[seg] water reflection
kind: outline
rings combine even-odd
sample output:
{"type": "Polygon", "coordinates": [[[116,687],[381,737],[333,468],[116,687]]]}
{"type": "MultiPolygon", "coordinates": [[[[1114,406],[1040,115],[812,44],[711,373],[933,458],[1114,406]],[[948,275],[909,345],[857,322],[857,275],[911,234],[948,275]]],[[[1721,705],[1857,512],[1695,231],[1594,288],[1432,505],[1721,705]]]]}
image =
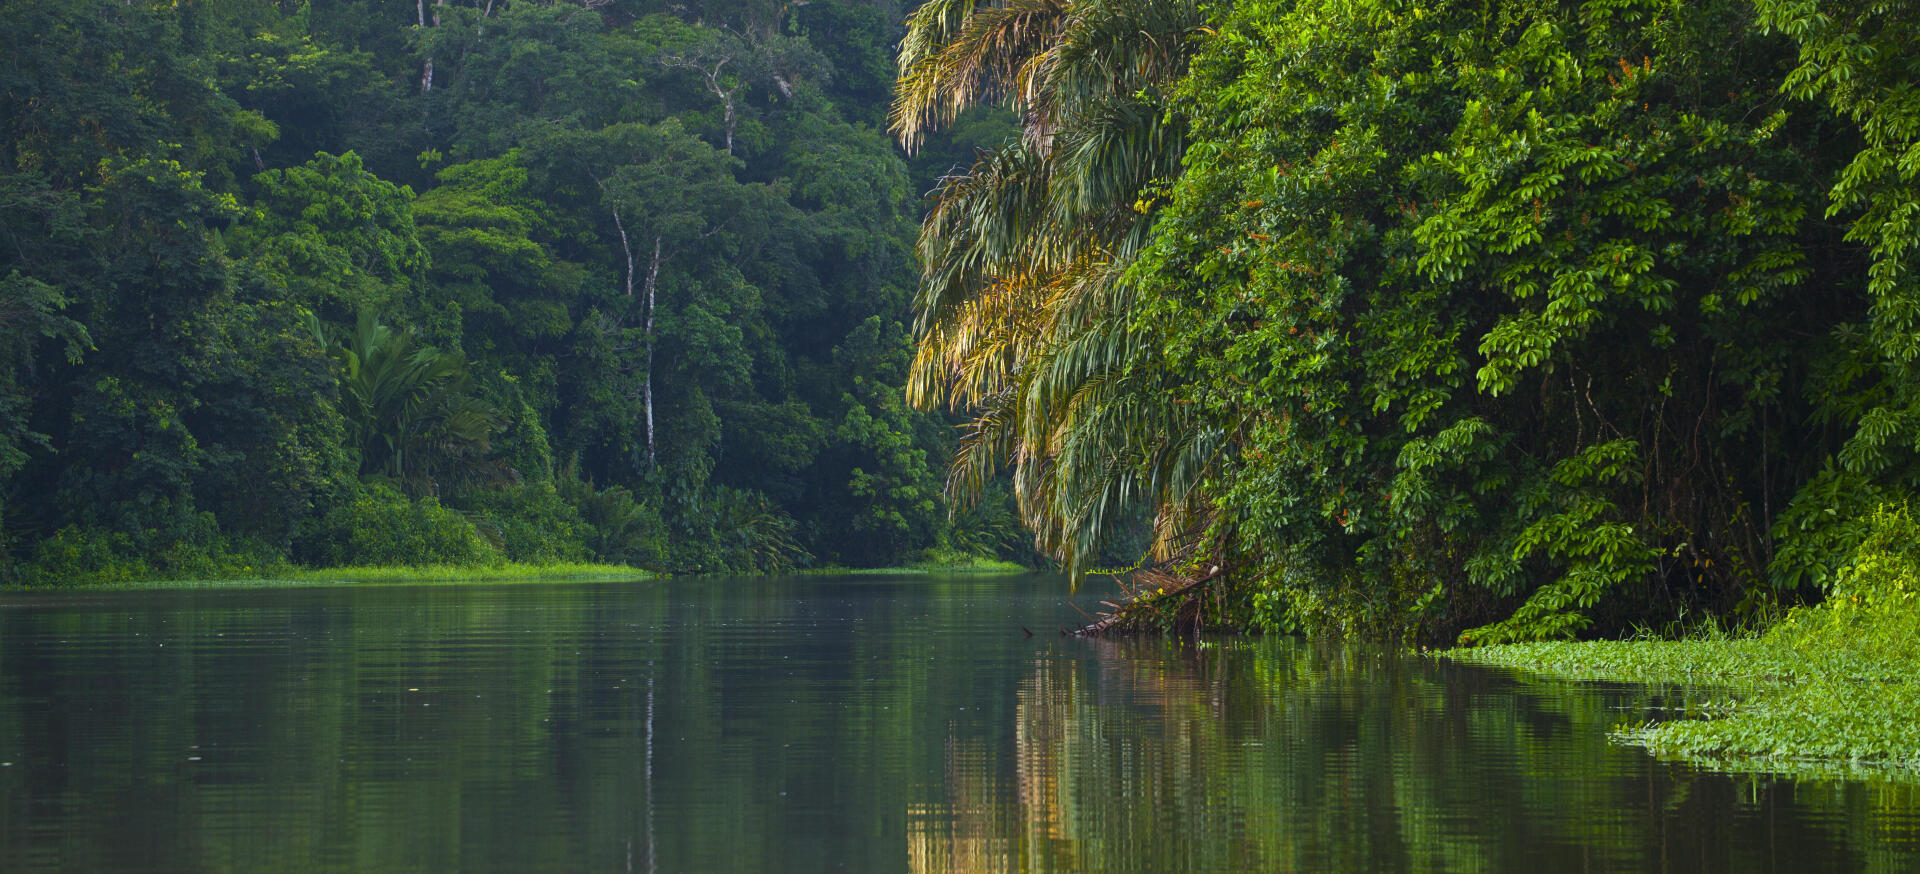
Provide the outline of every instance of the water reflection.
{"type": "Polygon", "coordinates": [[[910,809],[909,842],[912,871],[1801,871],[1828,870],[1910,871],[1920,867],[1920,797],[1911,785],[1884,782],[1812,784],[1708,774],[1605,743],[1603,728],[1660,707],[1659,696],[1632,689],[1523,683],[1499,674],[1357,649],[1275,641],[1193,647],[1157,642],[1089,642],[1081,658],[1036,657],[1019,682],[1012,773],[1001,779],[983,745],[950,739],[944,801],[910,809]]]}
{"type": "Polygon", "coordinates": [[[1709,774],[1606,743],[1605,728],[1664,705],[1662,692],[1538,681],[1371,650],[1287,641],[1084,641],[1023,634],[1069,617],[1054,579],[808,579],[606,585],[133,593],[0,599],[0,871],[915,871],[919,872],[1418,871],[1920,871],[1920,799],[1911,785],[1882,781],[1795,782],[1709,774]]]}

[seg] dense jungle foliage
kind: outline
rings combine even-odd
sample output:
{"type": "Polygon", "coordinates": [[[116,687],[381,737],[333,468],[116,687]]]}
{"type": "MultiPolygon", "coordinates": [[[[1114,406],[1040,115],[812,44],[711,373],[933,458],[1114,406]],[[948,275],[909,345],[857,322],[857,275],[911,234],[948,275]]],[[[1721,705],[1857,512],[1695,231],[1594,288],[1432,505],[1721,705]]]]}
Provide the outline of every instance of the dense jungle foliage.
{"type": "Polygon", "coordinates": [[[1905,504],[1920,481],[1920,393],[1920,8],[1908,0],[1434,0],[1249,0],[1207,7],[1190,0],[931,0],[910,18],[891,128],[909,147],[974,104],[1010,103],[1025,123],[1019,135],[940,187],[919,241],[923,269],[910,397],[972,415],[951,484],[962,497],[1010,468],[1021,514],[1056,558],[1079,567],[1128,519],[1153,517],[1152,567],[1136,579],[1123,617],[1150,623],[1353,630],[1470,643],[1619,632],[1703,615],[1757,621],[1836,585],[1881,507],[1905,504]]]}
{"type": "Polygon", "coordinates": [[[288,565],[606,561],[674,572],[769,571],[810,564],[891,565],[926,553],[1019,555],[1024,540],[1011,513],[992,504],[949,521],[938,474],[953,429],[904,403],[914,223],[924,182],[966,154],[963,139],[945,140],[908,164],[883,130],[903,12],[888,4],[822,0],[806,4],[368,0],[345,2],[10,0],[0,6],[0,327],[0,572],[16,583],[252,574],[288,565]]]}
{"type": "Polygon", "coordinates": [[[1137,566],[1129,616],[1165,623],[1359,631],[1472,643],[1610,633],[1696,615],[1762,620],[1838,584],[1879,513],[1896,512],[1920,484],[1920,13],[1911,0],[1499,0],[1471,3],[1376,0],[933,0],[913,8],[858,2],[663,4],[642,0],[159,4],[20,0],[4,5],[0,167],[0,531],[7,577],[20,582],[228,574],[281,565],[601,560],[683,573],[899,563],[927,550],[1015,556],[1034,544],[1070,568],[1137,566]]]}

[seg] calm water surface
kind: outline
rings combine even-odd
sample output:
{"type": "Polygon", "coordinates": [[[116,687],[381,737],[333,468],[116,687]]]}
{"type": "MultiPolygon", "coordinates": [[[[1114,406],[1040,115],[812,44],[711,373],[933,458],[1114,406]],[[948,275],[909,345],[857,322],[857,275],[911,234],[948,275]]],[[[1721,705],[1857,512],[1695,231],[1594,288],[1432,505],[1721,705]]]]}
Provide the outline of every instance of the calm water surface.
{"type": "Polygon", "coordinates": [[[1393,871],[1920,871],[1920,792],[1900,782],[1818,782],[1710,774],[1606,743],[1607,727],[1645,716],[1660,700],[1642,689],[1538,681],[1383,652],[1289,641],[1105,642],[1062,639],[1055,629],[1077,619],[1057,578],[816,578],[602,584],[140,592],[0,597],[0,871],[1000,872],[1393,871]]]}

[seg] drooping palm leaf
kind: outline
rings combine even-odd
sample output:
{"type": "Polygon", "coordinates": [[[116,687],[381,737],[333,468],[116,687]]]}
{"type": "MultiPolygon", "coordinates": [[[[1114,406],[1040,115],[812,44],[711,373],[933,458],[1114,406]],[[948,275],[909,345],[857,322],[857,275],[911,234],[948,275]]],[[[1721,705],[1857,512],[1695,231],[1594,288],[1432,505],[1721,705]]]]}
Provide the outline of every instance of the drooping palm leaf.
{"type": "Polygon", "coordinates": [[[1202,24],[1198,6],[1189,0],[934,0],[913,14],[903,47],[892,129],[910,149],[930,128],[949,122],[969,106],[1006,99],[1026,122],[1024,135],[981,157],[968,173],[942,181],[918,243],[923,270],[909,398],[920,406],[946,405],[975,414],[950,468],[948,489],[961,504],[979,495],[997,470],[1008,469],[1020,515],[1042,549],[1077,569],[1119,518],[1140,505],[1155,508],[1163,554],[1201,517],[1196,489],[1219,443],[1133,361],[1154,346],[1151,326],[1134,324],[1124,273],[1152,223],[1141,192],[1177,174],[1182,147],[1181,128],[1153,96],[1183,71],[1188,39],[1202,24]]]}

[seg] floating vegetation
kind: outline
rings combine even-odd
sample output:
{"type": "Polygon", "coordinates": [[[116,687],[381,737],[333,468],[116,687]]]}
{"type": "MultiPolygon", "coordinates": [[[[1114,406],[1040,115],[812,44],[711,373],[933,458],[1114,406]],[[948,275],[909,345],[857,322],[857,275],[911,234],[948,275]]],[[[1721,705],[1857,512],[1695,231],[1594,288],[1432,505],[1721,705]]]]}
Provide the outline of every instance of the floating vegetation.
{"type": "Polygon", "coordinates": [[[1445,657],[1573,680],[1603,680],[1698,688],[1712,693],[1674,718],[1617,728],[1616,739],[1723,768],[1832,775],[1879,768],[1920,771],[1920,563],[1920,530],[1906,510],[1888,508],[1873,516],[1871,535],[1837,576],[1824,604],[1795,611],[1762,635],[1673,641],[1576,642],[1531,643],[1447,651],[1445,657]]]}

